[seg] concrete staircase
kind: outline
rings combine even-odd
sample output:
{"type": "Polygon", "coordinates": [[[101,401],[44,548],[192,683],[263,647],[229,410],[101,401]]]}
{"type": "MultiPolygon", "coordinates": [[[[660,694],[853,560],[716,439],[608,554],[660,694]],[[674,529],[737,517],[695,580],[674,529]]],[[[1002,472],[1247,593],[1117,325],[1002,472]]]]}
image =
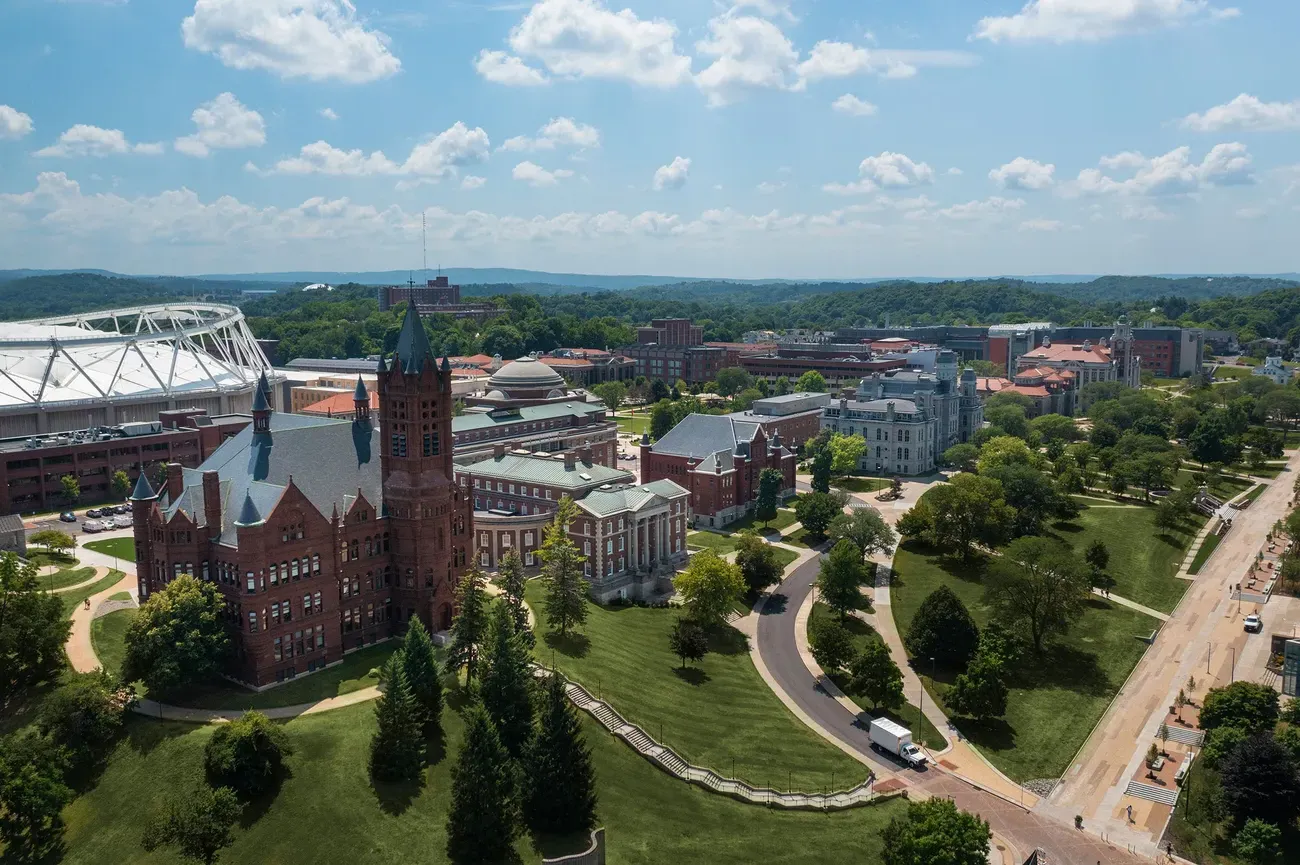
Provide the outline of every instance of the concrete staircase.
{"type": "Polygon", "coordinates": [[[1204,742],[1204,732],[1199,730],[1192,729],[1175,725],[1166,725],[1169,740],[1190,746],[1199,747],[1204,742]]]}
{"type": "Polygon", "coordinates": [[[1173,807],[1176,803],[1179,795],[1178,787],[1168,788],[1136,781],[1130,781],[1125,793],[1139,798],[1173,807]]]}
{"type": "MultiPolygon", "coordinates": [[[[689,783],[750,803],[787,809],[838,810],[865,804],[876,798],[873,775],[851,789],[825,793],[783,792],[764,787],[755,787],[741,780],[724,777],[711,769],[692,765],[667,746],[657,742],[640,727],[627,721],[609,704],[595,697],[581,685],[567,680],[565,693],[576,707],[589,713],[604,727],[662,770],[689,783]]],[[[551,675],[551,671],[536,665],[533,673],[540,678],[551,675]]]]}

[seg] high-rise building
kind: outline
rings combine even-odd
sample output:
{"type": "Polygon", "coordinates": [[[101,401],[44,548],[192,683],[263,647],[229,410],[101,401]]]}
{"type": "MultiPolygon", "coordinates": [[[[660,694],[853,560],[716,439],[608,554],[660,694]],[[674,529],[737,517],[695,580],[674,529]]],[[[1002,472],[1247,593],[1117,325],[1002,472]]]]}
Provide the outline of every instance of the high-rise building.
{"type": "Polygon", "coordinates": [[[408,308],[391,364],[381,357],[377,365],[378,419],[372,417],[369,392],[358,379],[352,417],[317,417],[272,412],[265,380],[254,397],[252,424],[220,447],[195,470],[169,463],[164,487],[156,493],[142,473],[132,497],[141,601],[184,573],[216,585],[222,593],[235,650],[228,673],[258,688],[339,662],[345,652],[394,636],[416,615],[435,632],[451,626],[455,585],[473,553],[473,498],[454,476],[451,419],[453,414],[450,364],[434,357],[414,306],[408,308]]]}

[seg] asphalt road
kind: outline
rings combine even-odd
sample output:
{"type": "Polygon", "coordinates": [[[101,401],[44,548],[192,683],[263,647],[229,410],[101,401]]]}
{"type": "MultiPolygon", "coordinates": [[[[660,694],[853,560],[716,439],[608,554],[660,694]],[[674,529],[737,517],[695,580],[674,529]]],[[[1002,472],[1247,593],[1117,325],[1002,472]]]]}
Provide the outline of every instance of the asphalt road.
{"type": "Polygon", "coordinates": [[[815,681],[800,657],[796,642],[796,618],[801,605],[810,592],[818,574],[820,562],[820,557],[811,559],[795,570],[771,595],[764,607],[758,623],[758,648],[765,666],[781,688],[810,717],[827,731],[865,757],[879,770],[887,772],[908,771],[904,763],[872,750],[866,725],[859,722],[857,716],[844,707],[815,681]]]}

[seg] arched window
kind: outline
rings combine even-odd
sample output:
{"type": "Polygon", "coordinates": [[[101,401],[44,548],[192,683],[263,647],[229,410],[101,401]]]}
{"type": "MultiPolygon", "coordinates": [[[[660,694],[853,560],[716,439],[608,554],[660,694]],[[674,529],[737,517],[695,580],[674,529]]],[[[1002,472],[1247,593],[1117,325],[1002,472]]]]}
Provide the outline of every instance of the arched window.
{"type": "Polygon", "coordinates": [[[291,574],[294,579],[298,579],[300,575],[299,572],[299,563],[297,559],[292,560],[290,564],[291,574]]]}

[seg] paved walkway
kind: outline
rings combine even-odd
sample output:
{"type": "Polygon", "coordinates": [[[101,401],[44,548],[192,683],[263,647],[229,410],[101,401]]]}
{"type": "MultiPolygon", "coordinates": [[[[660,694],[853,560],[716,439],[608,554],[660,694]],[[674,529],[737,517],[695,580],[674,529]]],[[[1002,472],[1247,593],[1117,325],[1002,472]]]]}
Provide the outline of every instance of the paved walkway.
{"type": "Polygon", "coordinates": [[[88,579],[79,583],[59,588],[54,590],[54,594],[64,593],[74,591],[85,587],[91,585],[107,576],[110,570],[102,566],[95,566],[93,575],[88,579]]]}
{"type": "Polygon", "coordinates": [[[88,672],[98,669],[101,665],[94,651],[90,635],[91,623],[98,608],[114,594],[124,591],[136,596],[136,579],[134,574],[124,574],[121,580],[89,598],[89,606],[83,604],[76,607],[71,615],[72,627],[65,649],[68,659],[74,670],[81,672],[88,672]]]}
{"type": "Polygon", "coordinates": [[[1097,596],[1113,602],[1121,606],[1138,611],[1157,619],[1163,622],[1167,622],[1170,618],[1169,614],[1150,608],[1120,596],[1112,594],[1107,594],[1097,588],[1093,588],[1092,593],[1097,596]]]}
{"type": "MultiPolygon", "coordinates": [[[[1198,699],[1209,687],[1220,687],[1235,678],[1255,679],[1259,671],[1247,668],[1244,659],[1263,655],[1259,650],[1269,636],[1243,633],[1241,617],[1255,611],[1255,605],[1231,599],[1230,587],[1245,575],[1274,523],[1285,514],[1291,497],[1292,478],[1300,465],[1300,452],[1291,452],[1287,468],[1250,507],[1236,513],[1233,526],[1203,566],[1152,645],[1144,655],[1051,796],[1037,809],[1060,820],[1072,820],[1074,814],[1084,815],[1086,825],[1149,856],[1155,849],[1169,811],[1150,814],[1150,805],[1125,794],[1128,785],[1179,690],[1187,688],[1189,677],[1195,676],[1198,686],[1189,694],[1198,699]],[[1136,824],[1127,821],[1127,806],[1132,804],[1145,818],[1136,824]]],[[[1190,549],[1179,575],[1184,575],[1193,554],[1190,549]]],[[[1197,548],[1209,525],[1192,546],[1197,548]]]]}

